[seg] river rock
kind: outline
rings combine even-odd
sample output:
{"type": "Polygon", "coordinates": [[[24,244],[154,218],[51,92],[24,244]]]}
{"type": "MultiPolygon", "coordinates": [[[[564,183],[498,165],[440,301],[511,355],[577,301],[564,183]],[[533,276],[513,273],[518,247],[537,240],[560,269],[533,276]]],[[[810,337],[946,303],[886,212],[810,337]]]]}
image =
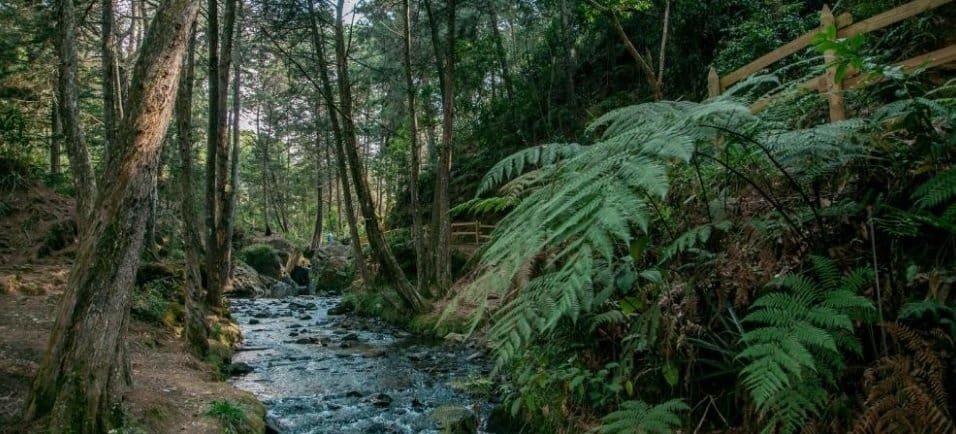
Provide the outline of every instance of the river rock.
{"type": "Polygon", "coordinates": [[[276,282],[272,279],[261,275],[248,265],[238,260],[234,262],[232,285],[231,291],[226,294],[233,297],[246,297],[255,298],[264,297],[269,295],[269,288],[276,282]]]}
{"type": "Polygon", "coordinates": [[[253,371],[253,368],[247,364],[242,362],[236,363],[231,363],[223,367],[223,371],[226,375],[231,376],[238,376],[247,374],[253,371]]]}
{"type": "Polygon", "coordinates": [[[283,281],[278,281],[270,287],[269,296],[277,298],[281,298],[293,296],[297,296],[299,292],[298,288],[283,281]]]}
{"type": "Polygon", "coordinates": [[[383,393],[378,393],[380,394],[375,395],[368,400],[375,406],[384,408],[385,407],[389,407],[393,401],[392,397],[388,395],[383,393]]]}
{"type": "Polygon", "coordinates": [[[307,287],[310,285],[310,270],[304,266],[295,265],[289,273],[290,278],[294,281],[297,285],[307,287]]]}
{"type": "Polygon", "coordinates": [[[339,293],[350,286],[354,278],[354,270],[351,259],[351,247],[338,243],[323,246],[315,251],[311,260],[310,277],[316,291],[339,293]]]}
{"type": "Polygon", "coordinates": [[[306,337],[300,338],[294,341],[297,344],[322,344],[321,340],[317,337],[311,336],[313,337],[306,337]]]}
{"type": "Polygon", "coordinates": [[[464,343],[467,339],[467,335],[456,333],[448,333],[444,338],[445,341],[449,343],[464,343]]]}
{"type": "Polygon", "coordinates": [[[464,407],[458,406],[443,406],[434,410],[430,416],[433,420],[437,422],[443,433],[454,434],[472,434],[476,433],[479,422],[477,416],[470,410],[464,407]]]}
{"type": "Polygon", "coordinates": [[[354,311],[354,305],[348,302],[344,301],[333,307],[328,310],[328,315],[343,315],[354,311]]]}

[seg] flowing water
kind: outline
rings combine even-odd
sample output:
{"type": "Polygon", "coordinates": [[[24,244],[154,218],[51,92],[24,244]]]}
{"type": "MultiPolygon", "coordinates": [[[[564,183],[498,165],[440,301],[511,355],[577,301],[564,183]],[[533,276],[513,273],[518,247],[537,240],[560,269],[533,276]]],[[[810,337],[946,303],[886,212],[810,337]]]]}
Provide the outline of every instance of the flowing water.
{"type": "Polygon", "coordinates": [[[283,433],[441,433],[438,414],[467,413],[465,409],[486,415],[491,404],[467,394],[454,386],[488,373],[490,367],[481,357],[480,351],[466,345],[453,345],[422,339],[373,319],[329,314],[328,310],[339,303],[338,297],[301,296],[279,299],[232,299],[232,313],[242,328],[244,342],[232,360],[234,364],[246,363],[252,372],[232,379],[235,385],[256,395],[268,409],[268,424],[273,430],[283,433]]]}

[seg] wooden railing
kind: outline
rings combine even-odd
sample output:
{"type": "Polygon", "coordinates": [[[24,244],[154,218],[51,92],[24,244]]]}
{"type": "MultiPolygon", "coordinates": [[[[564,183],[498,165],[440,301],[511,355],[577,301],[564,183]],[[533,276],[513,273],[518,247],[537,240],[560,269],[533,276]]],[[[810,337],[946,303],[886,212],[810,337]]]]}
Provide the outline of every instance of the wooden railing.
{"type": "MultiPolygon", "coordinates": [[[[712,66],[708,76],[708,87],[710,96],[714,98],[733,85],[773,64],[802,50],[809,46],[816,35],[832,26],[836,28],[838,38],[845,38],[878,30],[952,2],[954,0],[915,0],[854,24],[852,15],[845,13],[835,17],[827,5],[821,12],[821,27],[809,32],[742,67],[721,77],[712,66]]],[[[827,50],[824,54],[827,69],[826,73],[800,84],[802,88],[826,93],[828,97],[831,121],[845,120],[845,111],[842,94],[842,90],[865,86],[882,80],[883,77],[873,74],[867,75],[851,71],[839,80],[836,79],[836,53],[827,50]]],[[[919,56],[899,62],[896,65],[908,71],[918,68],[931,68],[956,61],[956,44],[919,56]]],[[[769,103],[769,99],[761,99],[750,107],[755,112],[763,109],[769,103]]]]}
{"type": "Polygon", "coordinates": [[[455,222],[451,223],[451,242],[454,244],[468,244],[481,245],[490,238],[490,234],[496,226],[483,224],[477,220],[472,222],[455,222]]]}

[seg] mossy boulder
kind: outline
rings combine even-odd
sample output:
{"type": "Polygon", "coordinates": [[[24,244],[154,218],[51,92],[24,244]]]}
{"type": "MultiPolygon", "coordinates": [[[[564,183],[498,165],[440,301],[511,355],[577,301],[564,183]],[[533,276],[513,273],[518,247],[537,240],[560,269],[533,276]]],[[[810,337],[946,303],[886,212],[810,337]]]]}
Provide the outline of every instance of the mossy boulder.
{"type": "Polygon", "coordinates": [[[441,433],[446,434],[476,434],[479,423],[477,416],[470,410],[464,407],[458,406],[443,406],[435,409],[430,415],[431,419],[438,423],[441,433]]]}
{"type": "Polygon", "coordinates": [[[275,248],[269,244],[260,243],[248,246],[242,249],[238,255],[241,260],[250,266],[260,274],[275,279],[281,279],[283,272],[283,267],[280,256],[275,248]]]}
{"type": "Polygon", "coordinates": [[[277,281],[267,276],[261,275],[249,265],[240,260],[235,262],[233,272],[232,286],[227,295],[234,297],[254,298],[265,297],[269,295],[270,289],[277,281]]]}
{"type": "Polygon", "coordinates": [[[335,243],[321,247],[313,253],[313,257],[311,261],[310,278],[317,292],[340,292],[349,287],[354,279],[355,273],[351,256],[351,249],[347,246],[335,243]]]}

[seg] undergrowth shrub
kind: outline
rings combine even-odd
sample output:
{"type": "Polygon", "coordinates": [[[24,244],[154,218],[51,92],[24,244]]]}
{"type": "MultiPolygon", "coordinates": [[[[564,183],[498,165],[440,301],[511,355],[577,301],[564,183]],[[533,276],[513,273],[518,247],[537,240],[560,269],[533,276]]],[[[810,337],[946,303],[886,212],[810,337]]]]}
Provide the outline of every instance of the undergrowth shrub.
{"type": "Polygon", "coordinates": [[[167,279],[158,279],[147,282],[142,285],[135,288],[132,294],[132,315],[137,318],[146,322],[157,324],[163,324],[174,300],[168,295],[176,290],[174,281],[167,279]]]}
{"type": "Polygon", "coordinates": [[[239,405],[227,400],[215,400],[210,405],[205,415],[216,418],[222,425],[224,431],[228,434],[239,434],[250,433],[251,429],[248,426],[246,411],[239,405]]]}

